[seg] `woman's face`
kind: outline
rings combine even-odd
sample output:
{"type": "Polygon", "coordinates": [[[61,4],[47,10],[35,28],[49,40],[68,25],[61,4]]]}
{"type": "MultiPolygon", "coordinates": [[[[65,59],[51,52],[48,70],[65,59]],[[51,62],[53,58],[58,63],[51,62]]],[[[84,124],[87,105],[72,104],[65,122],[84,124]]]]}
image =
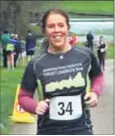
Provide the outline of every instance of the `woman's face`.
{"type": "Polygon", "coordinates": [[[58,14],[54,13],[53,13],[49,14],[49,15],[46,21],[45,33],[48,39],[50,44],[54,47],[59,48],[64,46],[65,44],[66,46],[68,33],[69,29],[68,26],[66,22],[66,18],[60,14],[56,13],[58,14]]]}

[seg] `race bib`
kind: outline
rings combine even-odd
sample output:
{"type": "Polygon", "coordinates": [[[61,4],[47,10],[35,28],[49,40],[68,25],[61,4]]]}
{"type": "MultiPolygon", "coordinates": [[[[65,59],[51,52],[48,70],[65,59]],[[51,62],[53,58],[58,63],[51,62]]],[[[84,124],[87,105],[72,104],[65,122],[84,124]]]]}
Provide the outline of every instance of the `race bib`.
{"type": "Polygon", "coordinates": [[[82,109],[82,104],[81,95],[76,95],[78,96],[60,96],[52,98],[50,102],[50,109],[49,111],[50,119],[59,120],[71,120],[76,119],[81,117],[83,112],[82,109]]]}
{"type": "Polygon", "coordinates": [[[105,50],[106,49],[101,49],[101,52],[104,52],[105,50]]]}

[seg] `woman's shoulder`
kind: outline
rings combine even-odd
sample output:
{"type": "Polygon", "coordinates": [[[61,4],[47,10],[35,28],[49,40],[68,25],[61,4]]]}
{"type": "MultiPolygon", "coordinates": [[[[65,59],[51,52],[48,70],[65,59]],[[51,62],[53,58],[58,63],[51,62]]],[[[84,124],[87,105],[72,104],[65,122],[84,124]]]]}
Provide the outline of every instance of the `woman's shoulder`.
{"type": "Polygon", "coordinates": [[[91,53],[92,52],[90,48],[82,46],[75,46],[74,50],[75,49],[81,51],[88,52],[86,53],[91,53]]]}

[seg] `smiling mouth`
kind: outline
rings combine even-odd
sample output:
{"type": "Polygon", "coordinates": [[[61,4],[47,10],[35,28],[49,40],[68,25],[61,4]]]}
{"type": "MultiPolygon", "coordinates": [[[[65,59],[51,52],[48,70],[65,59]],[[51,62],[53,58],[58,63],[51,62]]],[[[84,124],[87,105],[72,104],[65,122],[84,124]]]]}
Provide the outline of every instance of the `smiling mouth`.
{"type": "Polygon", "coordinates": [[[56,35],[58,36],[53,36],[53,39],[57,41],[60,41],[62,39],[62,35],[56,35]]]}

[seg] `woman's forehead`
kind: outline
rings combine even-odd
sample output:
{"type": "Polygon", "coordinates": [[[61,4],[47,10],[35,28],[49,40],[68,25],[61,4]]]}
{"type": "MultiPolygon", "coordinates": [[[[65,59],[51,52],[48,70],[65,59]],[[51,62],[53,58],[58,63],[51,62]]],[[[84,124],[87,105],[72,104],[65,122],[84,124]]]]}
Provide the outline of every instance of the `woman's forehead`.
{"type": "Polygon", "coordinates": [[[46,22],[48,23],[52,23],[53,21],[53,23],[58,22],[66,22],[66,18],[62,15],[59,13],[50,13],[47,18],[46,22]]]}

